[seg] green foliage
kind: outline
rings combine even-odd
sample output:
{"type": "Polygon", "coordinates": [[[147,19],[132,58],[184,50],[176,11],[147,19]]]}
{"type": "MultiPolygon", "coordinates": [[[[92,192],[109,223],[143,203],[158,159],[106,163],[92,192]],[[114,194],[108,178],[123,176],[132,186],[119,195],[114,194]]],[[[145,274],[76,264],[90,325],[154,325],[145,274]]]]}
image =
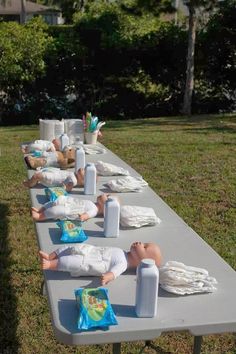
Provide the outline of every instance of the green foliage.
{"type": "Polygon", "coordinates": [[[50,40],[46,32],[46,24],[39,18],[34,19],[24,26],[22,26],[16,23],[12,22],[5,23],[5,22],[0,23],[0,81],[1,89],[5,91],[19,89],[26,83],[30,83],[34,82],[36,78],[44,73],[45,69],[45,64],[43,57],[50,40]]]}

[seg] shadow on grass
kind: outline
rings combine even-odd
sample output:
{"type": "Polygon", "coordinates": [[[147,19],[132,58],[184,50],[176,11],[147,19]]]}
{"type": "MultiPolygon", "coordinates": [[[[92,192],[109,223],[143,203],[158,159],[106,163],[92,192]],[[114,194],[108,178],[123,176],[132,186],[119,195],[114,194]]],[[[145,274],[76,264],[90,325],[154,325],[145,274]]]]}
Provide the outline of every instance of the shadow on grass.
{"type": "Polygon", "coordinates": [[[11,284],[11,274],[9,270],[11,264],[10,255],[11,252],[8,241],[8,223],[7,218],[8,212],[8,208],[5,204],[0,204],[0,221],[1,219],[0,228],[0,353],[8,354],[13,353],[17,353],[18,349],[18,342],[16,334],[17,326],[18,323],[16,307],[17,307],[15,292],[14,291],[11,284]]]}

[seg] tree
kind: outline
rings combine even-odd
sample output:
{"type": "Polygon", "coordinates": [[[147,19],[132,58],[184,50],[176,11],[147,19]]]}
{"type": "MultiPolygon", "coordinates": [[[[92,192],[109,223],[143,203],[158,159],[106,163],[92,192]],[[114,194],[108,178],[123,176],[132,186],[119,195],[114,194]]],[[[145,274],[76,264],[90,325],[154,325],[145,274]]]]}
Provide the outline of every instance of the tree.
{"type": "Polygon", "coordinates": [[[188,40],[188,46],[186,62],[186,76],[184,96],[183,106],[182,113],[186,115],[191,115],[192,107],[192,98],[194,87],[194,67],[195,45],[196,40],[197,22],[197,10],[201,8],[206,11],[209,11],[217,4],[218,0],[185,0],[185,4],[188,6],[189,12],[189,17],[188,40]]]}

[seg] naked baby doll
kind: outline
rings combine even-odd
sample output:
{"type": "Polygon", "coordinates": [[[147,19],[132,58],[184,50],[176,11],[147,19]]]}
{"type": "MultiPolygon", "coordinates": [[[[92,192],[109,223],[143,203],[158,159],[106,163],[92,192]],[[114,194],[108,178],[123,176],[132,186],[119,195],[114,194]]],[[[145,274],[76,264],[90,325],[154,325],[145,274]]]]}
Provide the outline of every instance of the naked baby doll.
{"type": "Polygon", "coordinates": [[[64,169],[74,167],[75,163],[75,149],[68,147],[66,147],[63,151],[45,152],[43,153],[42,157],[34,157],[30,155],[29,155],[25,157],[25,161],[28,167],[32,169],[36,169],[40,167],[58,167],[64,169]]]}
{"type": "Polygon", "coordinates": [[[74,246],[65,246],[60,248],[49,254],[39,251],[39,253],[41,260],[41,268],[45,270],[67,271],[71,273],[72,276],[100,276],[101,284],[104,285],[113,280],[128,269],[137,267],[143,258],[149,258],[154,259],[157,266],[161,266],[161,252],[159,246],[153,243],[134,242],[131,246],[128,252],[116,247],[99,247],[87,244],[82,244],[74,246]]]}
{"type": "Polygon", "coordinates": [[[51,141],[45,140],[35,140],[35,141],[24,146],[22,146],[22,152],[25,153],[30,153],[35,151],[39,151],[43,152],[45,151],[49,152],[56,151],[60,150],[61,145],[60,141],[61,140],[56,138],[51,141]]]}
{"type": "Polygon", "coordinates": [[[35,172],[31,178],[23,182],[23,185],[30,188],[33,187],[39,183],[47,187],[55,187],[60,186],[64,187],[67,192],[70,192],[76,185],[80,186],[84,186],[84,169],[79,169],[76,173],[71,171],[61,170],[57,168],[51,167],[47,167],[35,172]]]}
{"type": "Polygon", "coordinates": [[[50,219],[56,219],[65,220],[67,219],[72,220],[76,220],[85,221],[89,219],[98,215],[104,215],[104,206],[109,194],[103,194],[98,196],[95,203],[89,200],[83,200],[77,197],[69,196],[60,196],[53,202],[47,202],[39,209],[32,207],[31,210],[32,216],[35,221],[42,221],[50,219]]]}

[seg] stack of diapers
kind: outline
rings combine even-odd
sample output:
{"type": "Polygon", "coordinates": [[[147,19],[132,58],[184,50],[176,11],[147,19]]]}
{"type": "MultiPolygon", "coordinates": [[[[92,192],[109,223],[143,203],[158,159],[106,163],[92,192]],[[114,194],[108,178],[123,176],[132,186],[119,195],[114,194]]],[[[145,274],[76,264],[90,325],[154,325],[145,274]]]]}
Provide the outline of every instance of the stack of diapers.
{"type": "Polygon", "coordinates": [[[91,155],[98,154],[103,154],[107,151],[105,149],[101,147],[94,144],[85,144],[87,145],[83,145],[83,148],[85,152],[85,154],[91,155]]]}
{"type": "Polygon", "coordinates": [[[129,175],[129,171],[124,169],[121,167],[108,163],[106,163],[102,161],[98,161],[95,165],[96,166],[97,174],[102,176],[106,176],[123,175],[127,176],[129,175]]]}
{"type": "Polygon", "coordinates": [[[141,192],[145,186],[146,187],[148,184],[148,183],[140,177],[134,177],[128,176],[124,178],[120,178],[115,180],[111,180],[106,183],[110,190],[116,192],[141,192]]]}
{"type": "Polygon", "coordinates": [[[130,227],[139,228],[143,226],[152,226],[158,224],[160,224],[161,220],[157,217],[153,209],[151,208],[146,207],[134,206],[124,205],[126,206],[121,206],[120,213],[120,225],[123,227],[128,228],[130,227]]]}
{"type": "Polygon", "coordinates": [[[200,268],[188,266],[180,262],[174,261],[168,261],[164,266],[160,267],[159,272],[159,279],[160,285],[163,289],[167,291],[175,294],[182,295],[198,293],[203,293],[214,292],[216,289],[215,285],[217,284],[217,280],[209,275],[207,270],[200,268]]]}
{"type": "Polygon", "coordinates": [[[100,328],[106,328],[112,325],[118,325],[117,321],[108,297],[108,289],[100,287],[102,288],[80,288],[75,290],[76,301],[79,312],[77,324],[77,328],[80,330],[86,330],[100,328]]]}

